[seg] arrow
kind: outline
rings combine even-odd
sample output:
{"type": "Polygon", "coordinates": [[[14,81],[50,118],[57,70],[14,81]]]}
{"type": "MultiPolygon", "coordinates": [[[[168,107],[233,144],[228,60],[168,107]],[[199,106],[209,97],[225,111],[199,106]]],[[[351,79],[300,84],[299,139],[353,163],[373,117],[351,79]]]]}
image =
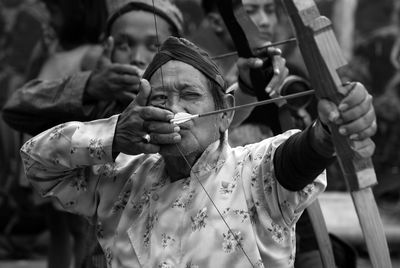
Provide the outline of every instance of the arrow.
{"type": "Polygon", "coordinates": [[[308,95],[314,94],[316,92],[313,90],[309,90],[307,91],[301,92],[275,98],[257,102],[250,103],[238,106],[228,108],[214,111],[208,112],[201,114],[194,114],[194,115],[187,113],[179,113],[175,114],[174,118],[169,121],[174,124],[178,124],[178,125],[198,117],[203,117],[235,110],[259,106],[273,103],[278,102],[282,100],[286,100],[294,98],[296,98],[308,95]]]}

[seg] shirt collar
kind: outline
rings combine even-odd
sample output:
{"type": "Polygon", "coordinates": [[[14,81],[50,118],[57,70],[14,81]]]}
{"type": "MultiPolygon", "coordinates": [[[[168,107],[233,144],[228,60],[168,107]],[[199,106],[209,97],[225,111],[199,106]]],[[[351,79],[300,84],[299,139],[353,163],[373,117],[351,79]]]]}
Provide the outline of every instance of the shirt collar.
{"type": "Polygon", "coordinates": [[[222,141],[218,140],[213,143],[209,145],[196,162],[192,168],[191,173],[194,173],[200,175],[207,173],[211,171],[219,168],[225,163],[227,156],[227,152],[230,147],[228,143],[228,132],[226,132],[222,141]]]}

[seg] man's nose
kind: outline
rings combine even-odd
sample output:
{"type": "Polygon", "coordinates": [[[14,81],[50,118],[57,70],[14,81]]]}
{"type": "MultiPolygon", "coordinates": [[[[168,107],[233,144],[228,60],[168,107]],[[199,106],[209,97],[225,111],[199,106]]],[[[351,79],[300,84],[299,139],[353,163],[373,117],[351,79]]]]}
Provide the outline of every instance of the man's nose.
{"type": "Polygon", "coordinates": [[[183,112],[185,111],[182,106],[180,102],[178,97],[174,96],[169,96],[165,103],[165,109],[167,109],[176,114],[176,113],[183,112]]]}
{"type": "Polygon", "coordinates": [[[143,70],[146,66],[146,53],[144,49],[140,46],[136,47],[131,50],[130,60],[130,64],[138,67],[143,70]]]}
{"type": "Polygon", "coordinates": [[[271,19],[270,17],[265,11],[261,10],[260,10],[257,15],[256,18],[256,23],[259,28],[267,28],[269,27],[271,23],[271,19]]]}

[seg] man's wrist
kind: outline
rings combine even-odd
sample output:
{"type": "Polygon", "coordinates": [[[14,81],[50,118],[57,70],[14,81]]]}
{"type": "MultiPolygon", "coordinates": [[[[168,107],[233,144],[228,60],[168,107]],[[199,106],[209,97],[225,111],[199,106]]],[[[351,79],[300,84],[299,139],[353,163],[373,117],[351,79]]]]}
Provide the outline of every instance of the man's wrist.
{"type": "Polygon", "coordinates": [[[309,135],[309,140],[313,149],[319,154],[324,157],[329,158],[334,157],[335,155],[335,150],[332,139],[330,131],[327,125],[323,124],[318,118],[313,124],[311,127],[310,136],[309,135]]]}
{"type": "Polygon", "coordinates": [[[92,94],[93,90],[93,76],[96,74],[93,72],[91,72],[85,87],[84,89],[83,96],[83,103],[97,101],[97,98],[92,94]]]}

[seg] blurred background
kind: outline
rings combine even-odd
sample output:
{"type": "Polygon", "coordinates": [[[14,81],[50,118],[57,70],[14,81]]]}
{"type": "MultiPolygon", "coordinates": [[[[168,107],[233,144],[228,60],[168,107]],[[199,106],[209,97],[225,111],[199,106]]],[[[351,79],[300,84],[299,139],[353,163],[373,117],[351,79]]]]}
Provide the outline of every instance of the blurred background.
{"type": "MultiPolygon", "coordinates": [[[[378,176],[379,184],[374,191],[385,226],[394,267],[400,267],[400,101],[400,0],[317,0],[321,12],[332,20],[337,37],[346,56],[350,63],[345,75],[350,79],[363,82],[375,98],[374,103],[378,118],[379,131],[374,140],[377,146],[374,162],[378,176]]],[[[101,1],[87,1],[84,7],[75,5],[79,0],[0,0],[0,109],[4,106],[11,94],[25,83],[39,76],[45,62],[52,68],[51,62],[45,61],[61,51],[74,51],[83,44],[101,44],[105,20],[108,16],[107,5],[101,1]],[[82,29],[82,24],[88,27],[82,29]]],[[[25,267],[40,268],[48,267],[49,253],[52,249],[49,245],[54,245],[54,241],[64,241],[64,256],[67,267],[74,267],[73,252],[80,249],[73,246],[74,237],[79,239],[79,230],[74,230],[73,226],[80,223],[78,219],[64,219],[62,214],[53,208],[53,204],[42,200],[35,195],[23,177],[18,151],[24,138],[22,134],[10,128],[0,117],[0,267],[4,268],[25,267]],[[52,222],[49,218],[58,217],[59,222],[52,222]],[[54,237],[50,233],[59,235],[54,237]]],[[[366,250],[351,200],[346,191],[345,183],[339,179],[330,179],[328,192],[320,198],[329,230],[348,244],[357,256],[357,267],[370,267],[366,250]]],[[[201,28],[205,14],[201,6],[201,0],[175,0],[184,15],[185,37],[192,38],[201,28]]],[[[284,38],[291,35],[290,26],[283,16],[278,35],[284,38]]],[[[335,166],[329,170],[332,177],[340,177],[335,166]]]]}

